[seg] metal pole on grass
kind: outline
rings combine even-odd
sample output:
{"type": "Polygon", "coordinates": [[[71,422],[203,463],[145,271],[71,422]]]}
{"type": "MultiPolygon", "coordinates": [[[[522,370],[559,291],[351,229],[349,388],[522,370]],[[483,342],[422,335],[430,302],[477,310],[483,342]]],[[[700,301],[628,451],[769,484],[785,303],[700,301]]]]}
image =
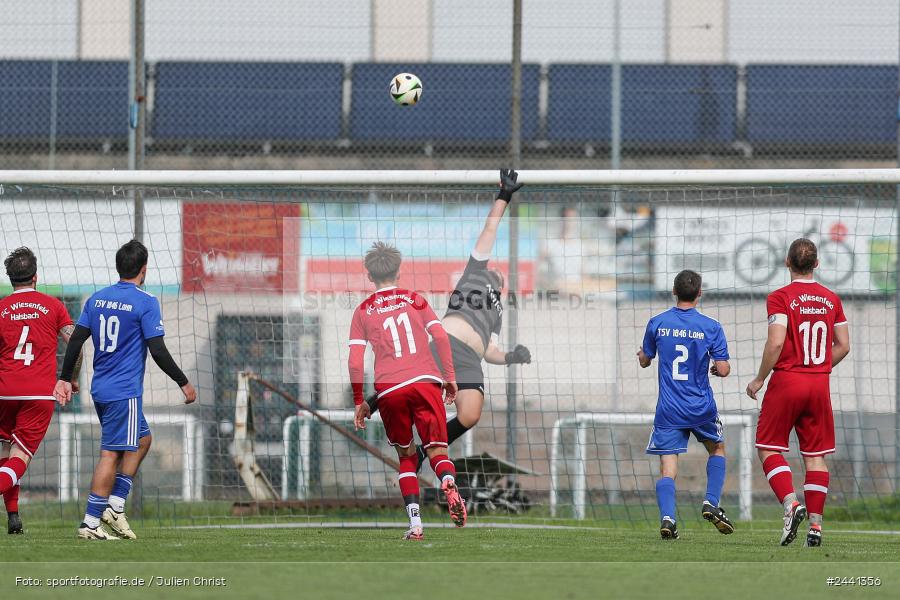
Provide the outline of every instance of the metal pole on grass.
{"type": "MultiPolygon", "coordinates": [[[[521,101],[522,79],[522,0],[513,0],[512,71],[511,136],[510,152],[511,168],[519,169],[521,161],[521,101]]],[[[508,350],[514,348],[517,342],[518,326],[517,314],[518,272],[518,240],[519,236],[518,225],[518,203],[514,201],[509,206],[509,220],[510,226],[509,237],[508,300],[506,311],[508,350]]],[[[506,394],[507,404],[507,460],[516,463],[517,392],[517,365],[510,365],[507,369],[506,394]]]]}
{"type": "MultiPolygon", "coordinates": [[[[131,7],[131,52],[129,66],[129,170],[139,170],[143,168],[144,156],[145,112],[145,76],[144,43],[145,7],[144,0],[133,0],[131,7]]],[[[134,239],[144,241],[144,211],[143,190],[141,186],[134,186],[131,190],[134,215],[134,239]]],[[[135,516],[142,516],[143,505],[142,492],[142,479],[139,469],[134,477],[129,512],[135,516]]]]}
{"type": "MultiPolygon", "coordinates": [[[[129,65],[129,170],[143,170],[146,113],[145,92],[146,77],[144,52],[145,6],[144,0],[133,0],[131,7],[131,53],[129,65]]],[[[143,242],[144,232],[144,206],[142,188],[136,187],[131,190],[134,208],[134,238],[143,242]]]]}
{"type": "MultiPolygon", "coordinates": [[[[895,351],[895,420],[894,443],[894,494],[900,494],[900,227],[897,223],[897,217],[900,212],[900,186],[897,186],[897,200],[894,211],[894,224],[897,230],[893,252],[895,276],[895,292],[894,296],[895,306],[895,333],[894,337],[895,351]]],[[[900,82],[898,82],[897,109],[897,156],[898,166],[900,166],[900,82]]],[[[898,38],[900,38],[900,29],[898,29],[898,38]]],[[[900,60],[900,52],[897,59],[900,60]]]]}

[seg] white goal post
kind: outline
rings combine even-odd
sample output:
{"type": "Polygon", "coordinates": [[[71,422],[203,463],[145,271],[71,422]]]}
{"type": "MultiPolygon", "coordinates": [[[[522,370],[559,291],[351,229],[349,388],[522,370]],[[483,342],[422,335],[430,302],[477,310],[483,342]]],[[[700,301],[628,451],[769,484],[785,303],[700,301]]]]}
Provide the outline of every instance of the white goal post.
{"type": "MultiPolygon", "coordinates": [[[[587,428],[599,425],[603,426],[626,425],[653,425],[655,413],[577,413],[576,415],[557,420],[552,428],[550,467],[551,471],[550,494],[550,506],[551,516],[556,516],[559,497],[559,468],[562,431],[564,427],[573,427],[575,431],[575,470],[572,488],[574,516],[578,520],[585,520],[588,497],[586,464],[587,460],[587,428]]],[[[741,520],[751,520],[752,514],[753,423],[750,415],[719,414],[722,425],[740,426],[741,430],[739,438],[739,512],[741,520]]]]}
{"type": "MultiPolygon", "coordinates": [[[[189,414],[145,412],[144,416],[152,429],[156,425],[181,427],[184,452],[182,464],[181,483],[181,499],[187,501],[198,501],[203,499],[203,487],[205,467],[205,455],[203,429],[195,416],[189,414]]],[[[78,486],[79,480],[76,469],[83,454],[82,435],[78,426],[93,425],[99,436],[100,426],[98,419],[94,411],[78,413],[59,413],[60,437],[60,472],[59,501],[66,502],[78,498],[79,492],[78,486]]]]}
{"type": "MultiPolygon", "coordinates": [[[[298,499],[305,500],[309,493],[309,481],[311,470],[311,459],[313,452],[312,442],[313,438],[311,428],[319,420],[312,415],[302,410],[295,414],[285,419],[282,432],[283,450],[281,476],[281,494],[282,500],[298,499]],[[290,490],[291,433],[295,423],[299,425],[297,437],[299,444],[296,459],[296,489],[290,490]]],[[[350,409],[324,409],[316,411],[330,421],[352,428],[355,411],[350,409]]],[[[473,436],[470,431],[461,437],[462,456],[467,457],[474,454],[473,436]]],[[[375,412],[371,417],[369,428],[376,422],[381,427],[381,412],[375,412]]]]}

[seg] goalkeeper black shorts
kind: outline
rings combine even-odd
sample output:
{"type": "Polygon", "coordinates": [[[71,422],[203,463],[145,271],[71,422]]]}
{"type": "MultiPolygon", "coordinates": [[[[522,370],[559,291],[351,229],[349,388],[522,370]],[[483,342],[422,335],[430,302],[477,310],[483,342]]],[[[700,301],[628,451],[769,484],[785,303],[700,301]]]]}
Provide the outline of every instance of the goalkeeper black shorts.
{"type": "MultiPolygon", "coordinates": [[[[454,369],[459,390],[474,389],[480,391],[484,396],[484,375],[482,367],[482,358],[469,346],[457,338],[448,334],[451,348],[454,369]]],[[[440,359],[433,340],[430,347],[436,363],[440,365],[440,359]]]]}

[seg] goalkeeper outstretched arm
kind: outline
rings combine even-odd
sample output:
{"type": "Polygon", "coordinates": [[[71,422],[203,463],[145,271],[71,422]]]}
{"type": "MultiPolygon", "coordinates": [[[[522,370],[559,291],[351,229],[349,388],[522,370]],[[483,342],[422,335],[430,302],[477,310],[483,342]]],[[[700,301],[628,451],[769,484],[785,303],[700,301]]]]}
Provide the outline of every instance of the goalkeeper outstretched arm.
{"type": "Polygon", "coordinates": [[[484,226],[476,242],[472,255],[478,260],[489,260],[495,243],[500,222],[515,192],[524,185],[517,182],[518,173],[510,169],[500,169],[500,189],[488,215],[484,226]]]}

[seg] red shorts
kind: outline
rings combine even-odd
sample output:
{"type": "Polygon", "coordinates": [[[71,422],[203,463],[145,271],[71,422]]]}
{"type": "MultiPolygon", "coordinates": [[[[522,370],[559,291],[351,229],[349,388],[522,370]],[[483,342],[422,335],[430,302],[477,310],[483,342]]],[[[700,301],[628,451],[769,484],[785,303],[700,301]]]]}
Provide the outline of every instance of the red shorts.
{"type": "Polygon", "coordinates": [[[835,429],[830,396],[829,373],[813,374],[776,371],[772,376],[765,394],[759,417],[756,439],[756,448],[780,452],[789,451],[789,436],[792,429],[796,429],[801,454],[808,456],[818,456],[833,453],[835,449],[835,429]]]}
{"type": "Polygon", "coordinates": [[[0,441],[15,443],[27,453],[33,457],[41,443],[52,419],[54,413],[56,402],[52,400],[1,400],[0,405],[0,441]]]}
{"type": "Polygon", "coordinates": [[[413,443],[413,426],[414,424],[424,447],[447,446],[446,411],[443,402],[441,385],[435,382],[415,382],[384,395],[377,401],[388,440],[393,445],[407,448],[413,443]]]}

